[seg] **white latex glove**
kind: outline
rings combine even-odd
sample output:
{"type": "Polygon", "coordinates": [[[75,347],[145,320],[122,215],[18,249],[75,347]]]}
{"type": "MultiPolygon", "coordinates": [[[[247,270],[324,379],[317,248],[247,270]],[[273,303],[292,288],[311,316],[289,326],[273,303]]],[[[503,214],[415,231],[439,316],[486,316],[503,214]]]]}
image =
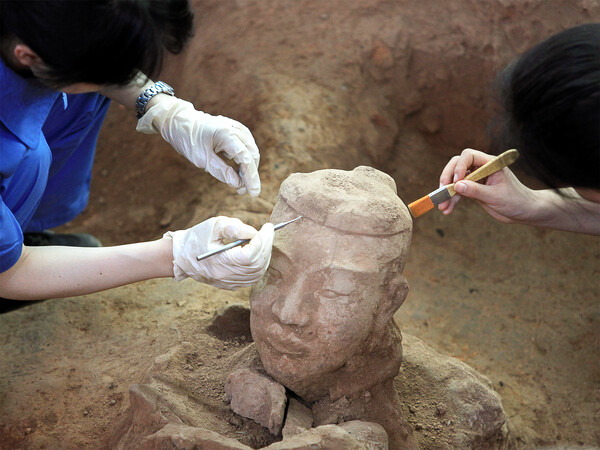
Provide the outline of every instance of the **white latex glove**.
{"type": "Polygon", "coordinates": [[[196,110],[191,103],[168,95],[157,95],[155,104],[139,119],[136,130],[141,132],[151,134],[159,133],[182,155],[198,167],[204,169],[217,179],[236,189],[238,194],[248,193],[255,197],[259,195],[261,188],[258,168],[260,157],[258,148],[250,131],[242,124],[234,120],[221,116],[213,116],[196,110]],[[221,152],[225,158],[235,161],[239,167],[239,173],[220,157],[221,152]]]}
{"type": "Polygon", "coordinates": [[[266,271],[270,262],[274,231],[273,224],[267,223],[258,232],[252,227],[245,224],[239,219],[219,216],[207,220],[189,229],[164,233],[173,239],[173,254],[174,274],[177,281],[190,277],[198,281],[224,289],[235,290],[239,288],[251,286],[260,280],[266,271]],[[206,258],[200,261],[195,260],[197,256],[222,245],[225,238],[233,240],[242,239],[251,239],[249,243],[206,258]]]}

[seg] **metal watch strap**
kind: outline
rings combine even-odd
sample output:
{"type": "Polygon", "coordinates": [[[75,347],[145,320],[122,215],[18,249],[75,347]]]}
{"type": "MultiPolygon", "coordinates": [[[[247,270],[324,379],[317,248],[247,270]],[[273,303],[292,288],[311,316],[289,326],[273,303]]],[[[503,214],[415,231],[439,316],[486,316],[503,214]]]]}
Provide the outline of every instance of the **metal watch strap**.
{"type": "Polygon", "coordinates": [[[159,81],[150,87],[143,91],[138,98],[136,102],[137,119],[139,120],[145,113],[147,102],[151,99],[156,95],[160,93],[164,93],[173,96],[175,95],[173,88],[165,82],[159,81]]]}

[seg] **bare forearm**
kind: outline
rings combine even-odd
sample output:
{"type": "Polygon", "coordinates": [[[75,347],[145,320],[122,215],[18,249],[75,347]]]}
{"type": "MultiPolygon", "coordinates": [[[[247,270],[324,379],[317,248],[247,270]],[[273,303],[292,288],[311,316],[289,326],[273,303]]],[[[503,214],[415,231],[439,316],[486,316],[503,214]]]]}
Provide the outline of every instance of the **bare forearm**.
{"type": "Polygon", "coordinates": [[[130,109],[135,109],[135,104],[137,99],[142,92],[153,84],[153,81],[140,72],[137,77],[129,84],[122,86],[115,85],[113,86],[106,86],[101,89],[100,93],[105,96],[130,109]]]}
{"type": "MultiPolygon", "coordinates": [[[[135,109],[137,100],[141,93],[155,83],[152,80],[140,72],[137,77],[130,83],[124,86],[105,86],[100,91],[101,94],[122,105],[130,109],[135,109]]],[[[155,104],[155,98],[152,98],[148,103],[146,109],[148,109],[155,104]]]]}
{"type": "Polygon", "coordinates": [[[535,191],[536,203],[533,208],[534,212],[530,220],[521,223],[567,231],[571,231],[588,234],[600,235],[600,204],[589,201],[582,198],[571,188],[563,190],[566,195],[564,196],[552,190],[547,190],[535,191]]]}
{"type": "Polygon", "coordinates": [[[17,263],[9,270],[0,274],[0,297],[22,300],[31,300],[82,295],[152,278],[173,277],[172,252],[172,241],[168,237],[155,241],[111,247],[93,248],[63,247],[23,247],[23,254],[17,263]]]}

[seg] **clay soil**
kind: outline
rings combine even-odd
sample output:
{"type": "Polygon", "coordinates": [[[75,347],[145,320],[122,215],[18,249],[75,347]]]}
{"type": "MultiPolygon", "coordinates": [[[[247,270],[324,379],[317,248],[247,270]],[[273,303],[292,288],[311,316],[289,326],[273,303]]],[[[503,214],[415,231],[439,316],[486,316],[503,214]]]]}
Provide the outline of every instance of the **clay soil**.
{"type": "MultiPolygon", "coordinates": [[[[291,173],[327,168],[349,169],[366,163],[394,176],[400,198],[408,203],[437,187],[439,174],[449,157],[466,147],[486,149],[486,124],[494,112],[490,87],[495,73],[511,59],[546,36],[570,26],[600,19],[600,6],[595,0],[455,0],[444,2],[429,0],[213,0],[196,2],[196,35],[185,53],[169,60],[161,77],[175,87],[178,94],[208,112],[233,117],[250,127],[260,148],[263,191],[259,199],[241,198],[177,155],[159,137],[136,134],[134,114],[113,104],[99,140],[90,203],[85,213],[62,229],[91,232],[109,245],[159,238],[165,231],[184,228],[217,214],[235,216],[258,227],[268,219],[280,182],[291,173]]],[[[515,446],[522,448],[557,446],[600,446],[600,312],[599,295],[600,247],[597,237],[498,224],[474,204],[465,201],[449,218],[433,211],[415,220],[411,253],[405,272],[412,290],[395,317],[401,329],[445,353],[461,359],[490,378],[503,400],[515,446]]],[[[141,381],[155,358],[183,341],[206,341],[204,358],[214,360],[244,344],[209,337],[206,330],[214,311],[225,304],[248,302],[249,290],[223,292],[194,281],[151,280],[85,297],[48,300],[0,315],[0,448],[102,448],[128,405],[128,387],[141,381]]],[[[206,399],[221,396],[207,387],[206,399]]],[[[517,174],[529,184],[530,180],[516,167],[517,174]]]]}

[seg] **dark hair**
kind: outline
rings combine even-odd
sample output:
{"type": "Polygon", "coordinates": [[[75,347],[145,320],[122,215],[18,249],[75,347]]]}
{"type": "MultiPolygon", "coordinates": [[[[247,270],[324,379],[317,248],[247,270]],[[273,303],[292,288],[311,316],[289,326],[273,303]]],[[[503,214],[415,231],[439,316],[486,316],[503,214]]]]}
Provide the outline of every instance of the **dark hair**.
{"type": "Polygon", "coordinates": [[[504,110],[495,126],[493,148],[497,151],[515,147],[520,151],[521,161],[535,177],[551,188],[557,188],[563,185],[600,189],[600,24],[587,24],[568,29],[552,36],[528,51],[500,73],[496,81],[504,110]]]}
{"type": "Polygon", "coordinates": [[[3,43],[18,39],[33,49],[49,67],[44,76],[56,87],[82,82],[97,84],[124,84],[132,80],[139,70],[149,76],[155,75],[161,67],[165,49],[173,53],[179,53],[192,34],[193,15],[187,0],[56,0],[46,1],[0,0],[0,38],[3,43]]]}

